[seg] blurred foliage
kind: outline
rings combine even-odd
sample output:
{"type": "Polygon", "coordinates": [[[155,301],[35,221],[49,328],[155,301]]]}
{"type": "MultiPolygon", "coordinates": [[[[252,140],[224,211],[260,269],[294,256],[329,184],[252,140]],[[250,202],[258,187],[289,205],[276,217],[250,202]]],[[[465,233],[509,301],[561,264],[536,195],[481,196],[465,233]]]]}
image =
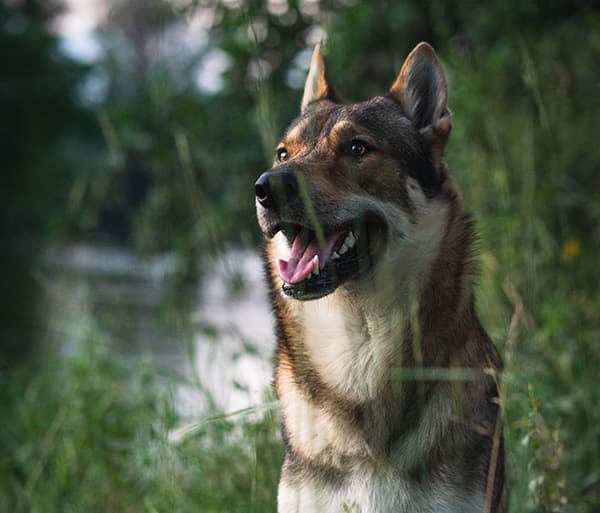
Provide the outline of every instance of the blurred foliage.
{"type": "Polygon", "coordinates": [[[4,120],[0,127],[1,155],[3,182],[0,192],[0,238],[3,293],[0,300],[0,368],[9,364],[13,358],[29,354],[34,344],[37,324],[38,285],[33,274],[34,264],[42,247],[51,238],[64,234],[70,183],[74,176],[89,175],[98,164],[96,154],[100,145],[99,134],[93,114],[76,102],[77,85],[86,71],[85,67],[65,57],[59,50],[57,38],[48,32],[48,24],[59,8],[53,3],[26,0],[19,2],[0,2],[0,59],[3,67],[0,82],[0,111],[4,120]]]}
{"type": "Polygon", "coordinates": [[[215,418],[200,424],[191,434],[171,442],[168,435],[181,419],[172,408],[173,398],[158,377],[154,368],[142,363],[130,366],[115,360],[113,356],[97,349],[99,340],[91,336],[80,356],[72,359],[54,360],[39,370],[34,382],[20,373],[12,375],[10,381],[0,374],[3,396],[12,400],[0,403],[0,510],[13,513],[46,512],[103,512],[140,513],[200,511],[206,513],[237,512],[241,513],[273,511],[278,471],[283,456],[281,444],[274,435],[278,421],[269,411],[259,419],[246,416],[241,419],[215,418]]]}
{"type": "MultiPolygon", "coordinates": [[[[504,352],[507,370],[503,380],[513,511],[571,511],[592,513],[600,509],[600,393],[598,386],[600,309],[598,257],[600,250],[600,146],[594,139],[600,103],[600,12],[592,1],[493,0],[489,1],[245,0],[113,1],[113,9],[98,33],[104,52],[100,62],[87,68],[64,57],[47,27],[52,14],[46,1],[0,2],[0,50],[5,68],[0,81],[0,102],[7,121],[1,129],[7,184],[1,189],[3,208],[1,231],[7,295],[3,294],[2,358],[9,354],[8,347],[26,347],[19,339],[31,325],[36,294],[32,271],[39,247],[65,225],[71,238],[122,244],[149,252],[173,250],[183,255],[182,284],[196,276],[202,254],[222,251],[226,244],[256,244],[252,182],[269,164],[275,140],[296,113],[312,46],[324,37],[332,76],[342,96],[354,102],[387,90],[410,49],[421,39],[434,44],[448,75],[454,126],[447,158],[479,224],[481,262],[477,301],[485,326],[504,352]],[[90,79],[104,93],[89,96],[90,79]]],[[[136,491],[165,486],[143,505],[147,511],[161,511],[168,497],[193,500],[177,479],[132,482],[132,469],[113,471],[101,461],[113,450],[111,444],[90,448],[94,489],[105,490],[116,485],[114,510],[125,511],[139,505],[136,491]]],[[[9,404],[22,424],[8,425],[2,448],[21,447],[3,470],[19,478],[2,481],[22,503],[37,500],[30,483],[33,463],[27,437],[54,436],[40,416],[38,428],[21,428],[38,405],[9,404]]],[[[86,469],[69,474],[89,442],[65,436],[70,465],[37,469],[46,480],[86,475],[86,469]]],[[[74,385],[64,398],[46,374],[42,395],[34,396],[59,410],[61,401],[97,401],[110,387],[92,397],[74,385]]],[[[144,410],[142,396],[132,396],[126,407],[140,410],[123,429],[129,441],[155,417],[171,423],[165,411],[144,410]]],[[[241,502],[273,485],[255,488],[242,477],[228,484],[241,502]]],[[[204,455],[216,458],[208,476],[232,462],[211,449],[204,455]]],[[[58,494],[47,505],[22,510],[62,510],[58,494]]],[[[127,410],[116,408],[109,419],[126,424],[127,410]]],[[[198,493],[216,494],[206,477],[198,493]]],[[[96,367],[88,369],[91,376],[115,375],[96,367]]],[[[156,468],[171,469],[169,459],[157,459],[156,468]]],[[[195,446],[183,454],[191,458],[204,450],[195,446]]],[[[216,502],[201,511],[222,511],[216,502]]],[[[87,511],[101,508],[76,502],[87,511]]],[[[105,440],[99,431],[89,439],[105,440]]]]}

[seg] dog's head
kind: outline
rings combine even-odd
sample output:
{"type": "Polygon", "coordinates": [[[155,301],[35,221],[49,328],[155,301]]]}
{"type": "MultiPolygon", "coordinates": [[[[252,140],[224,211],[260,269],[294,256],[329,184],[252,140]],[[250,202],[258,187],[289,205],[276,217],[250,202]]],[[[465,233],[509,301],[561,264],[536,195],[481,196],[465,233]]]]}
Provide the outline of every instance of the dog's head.
{"type": "Polygon", "coordinates": [[[326,66],[319,47],[315,49],[305,86],[300,115],[291,125],[276,149],[273,167],[261,175],[255,183],[257,214],[260,227],[272,249],[269,254],[281,279],[283,292],[298,299],[313,299],[327,295],[343,284],[363,279],[388,262],[402,258],[403,252],[412,251],[418,260],[418,243],[427,245],[427,231],[434,220],[431,216],[442,203],[437,201],[447,177],[447,169],[441,158],[452,126],[447,108],[447,87],[442,69],[434,50],[427,43],[420,43],[408,56],[388,94],[355,104],[341,104],[328,76],[326,66]]]}

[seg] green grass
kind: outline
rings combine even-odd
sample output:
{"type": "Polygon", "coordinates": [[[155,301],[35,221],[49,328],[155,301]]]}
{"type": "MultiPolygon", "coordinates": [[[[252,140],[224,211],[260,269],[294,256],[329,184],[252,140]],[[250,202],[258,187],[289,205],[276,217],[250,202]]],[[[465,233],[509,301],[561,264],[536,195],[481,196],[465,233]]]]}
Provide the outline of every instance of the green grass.
{"type": "Polygon", "coordinates": [[[142,363],[131,368],[117,362],[112,354],[92,349],[90,344],[81,355],[70,359],[50,361],[34,372],[3,375],[3,399],[13,398],[2,406],[0,441],[0,511],[23,512],[136,512],[274,512],[276,482],[282,457],[282,448],[277,435],[277,419],[271,409],[261,416],[250,415],[240,418],[216,417],[199,424],[194,431],[176,442],[169,439],[169,433],[183,421],[173,409],[173,400],[164,381],[160,383],[155,370],[142,363]]]}

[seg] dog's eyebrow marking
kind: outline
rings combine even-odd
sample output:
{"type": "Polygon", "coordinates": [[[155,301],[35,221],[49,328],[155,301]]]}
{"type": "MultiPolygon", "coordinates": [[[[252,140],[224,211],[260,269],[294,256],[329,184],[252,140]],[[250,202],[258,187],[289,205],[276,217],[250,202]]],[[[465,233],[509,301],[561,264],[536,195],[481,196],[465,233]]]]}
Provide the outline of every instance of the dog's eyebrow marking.
{"type": "Polygon", "coordinates": [[[300,118],[285,134],[282,140],[281,139],[277,146],[284,146],[289,152],[292,158],[303,152],[305,145],[304,143],[306,136],[307,127],[311,120],[304,118],[300,118]]]}
{"type": "Polygon", "coordinates": [[[359,128],[353,123],[347,120],[343,120],[338,122],[333,126],[328,135],[328,138],[337,139],[337,140],[350,137],[354,135],[359,132],[359,128]]]}
{"type": "Polygon", "coordinates": [[[308,120],[301,120],[287,132],[283,140],[284,143],[295,143],[300,141],[308,123],[308,120]]]}
{"type": "Polygon", "coordinates": [[[355,137],[359,138],[374,148],[378,146],[375,140],[369,135],[369,131],[365,128],[349,120],[343,120],[334,124],[326,137],[327,142],[335,146],[340,143],[351,139],[355,137]]]}

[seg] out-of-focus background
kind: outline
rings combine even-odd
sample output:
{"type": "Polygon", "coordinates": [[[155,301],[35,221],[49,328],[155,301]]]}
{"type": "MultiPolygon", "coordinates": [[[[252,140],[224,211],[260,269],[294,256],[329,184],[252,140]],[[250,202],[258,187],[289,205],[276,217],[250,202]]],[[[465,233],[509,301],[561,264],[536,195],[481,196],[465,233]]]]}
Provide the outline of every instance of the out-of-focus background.
{"type": "Polygon", "coordinates": [[[388,89],[409,50],[422,39],[435,45],[447,72],[454,125],[447,158],[477,223],[479,242],[478,312],[506,359],[503,388],[513,512],[600,512],[600,229],[600,10],[594,1],[491,0],[487,1],[353,0],[0,0],[0,212],[0,512],[272,512],[282,454],[275,401],[269,388],[274,340],[259,255],[260,236],[254,218],[253,180],[269,166],[277,137],[297,112],[313,44],[324,40],[333,78],[345,99],[360,100],[388,89]]]}

